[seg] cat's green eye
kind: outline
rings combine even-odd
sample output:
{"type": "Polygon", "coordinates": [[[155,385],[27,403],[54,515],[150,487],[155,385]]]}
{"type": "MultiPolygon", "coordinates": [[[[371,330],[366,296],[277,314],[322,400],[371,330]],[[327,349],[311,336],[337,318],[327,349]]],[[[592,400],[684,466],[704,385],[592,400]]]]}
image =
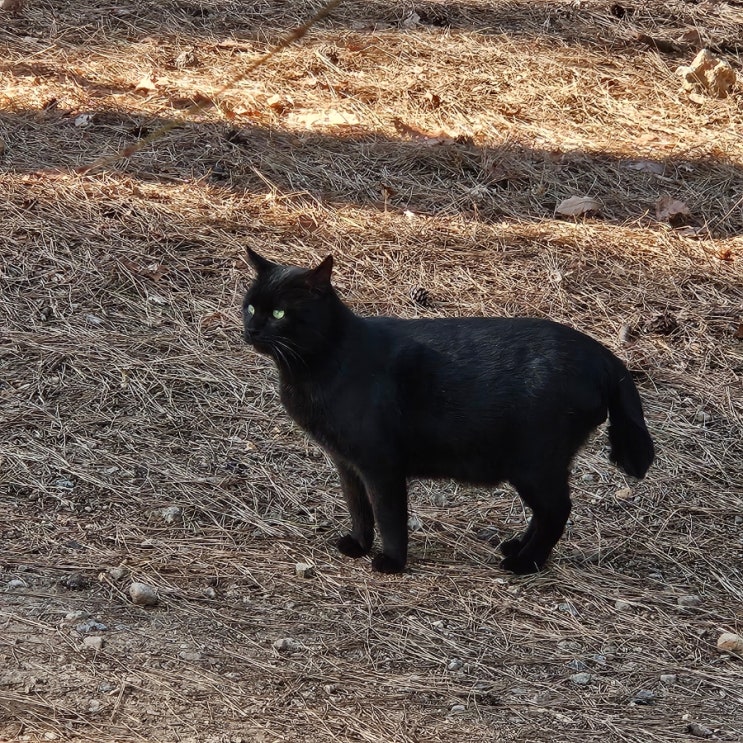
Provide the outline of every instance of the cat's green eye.
{"type": "Polygon", "coordinates": [[[276,310],[273,310],[272,314],[275,319],[279,320],[283,318],[285,314],[285,310],[274,309],[276,310]]]}
{"type": "Polygon", "coordinates": [[[247,310],[250,315],[254,315],[255,313],[255,309],[253,305],[251,304],[250,303],[247,307],[247,310]]]}

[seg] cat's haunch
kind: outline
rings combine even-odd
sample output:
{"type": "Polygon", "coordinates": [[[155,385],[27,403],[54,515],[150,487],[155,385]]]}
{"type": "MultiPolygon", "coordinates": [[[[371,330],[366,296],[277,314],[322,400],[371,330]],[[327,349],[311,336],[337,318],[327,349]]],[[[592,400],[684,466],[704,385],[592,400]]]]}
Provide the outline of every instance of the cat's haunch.
{"type": "Polygon", "coordinates": [[[609,416],[610,458],[631,476],[643,477],[654,459],[654,447],[645,423],[639,394],[625,365],[603,345],[580,332],[548,320],[528,318],[458,318],[410,320],[357,316],[343,303],[331,285],[332,256],[311,270],[273,263],[249,249],[249,258],[257,274],[242,303],[245,341],[274,360],[279,370],[281,399],[288,413],[329,455],[336,465],[351,518],[351,532],[338,540],[339,551],[353,558],[370,553],[376,524],[383,548],[374,558],[371,567],[382,572],[401,572],[407,561],[407,478],[450,478],[467,483],[491,486],[510,481],[533,514],[525,533],[502,544],[503,568],[520,574],[541,570],[562,534],[571,509],[568,480],[571,460],[593,430],[609,416]]]}

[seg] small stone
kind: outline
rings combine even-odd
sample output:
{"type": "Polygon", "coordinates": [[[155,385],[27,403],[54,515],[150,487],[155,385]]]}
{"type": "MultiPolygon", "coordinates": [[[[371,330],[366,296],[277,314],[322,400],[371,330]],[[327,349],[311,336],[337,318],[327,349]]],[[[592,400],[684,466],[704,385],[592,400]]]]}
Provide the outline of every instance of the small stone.
{"type": "Polygon", "coordinates": [[[273,646],[277,651],[296,652],[302,649],[301,644],[292,638],[286,637],[288,638],[280,638],[273,642],[273,646]]]}
{"type": "Polygon", "coordinates": [[[495,527],[490,526],[481,529],[477,532],[476,536],[478,540],[489,542],[500,542],[501,538],[498,529],[495,527]]]}
{"type": "Polygon", "coordinates": [[[328,684],[323,686],[323,688],[326,694],[330,695],[334,694],[337,690],[337,686],[334,684],[328,684]]]}
{"type": "Polygon", "coordinates": [[[724,633],[717,639],[717,649],[722,652],[729,652],[743,654],[743,637],[734,633],[724,633]]]}
{"type": "Polygon", "coordinates": [[[587,670],[588,667],[586,663],[580,660],[575,659],[567,662],[566,664],[569,669],[579,672],[587,670]]]}
{"type": "Polygon", "coordinates": [[[619,599],[615,601],[615,609],[620,612],[628,611],[632,609],[632,604],[625,600],[619,599]]]}
{"type": "Polygon", "coordinates": [[[129,569],[123,565],[118,565],[120,566],[109,568],[108,571],[110,577],[115,581],[121,580],[126,577],[129,573],[129,569]]]}
{"type": "Polygon", "coordinates": [[[584,686],[590,684],[593,676],[589,673],[585,672],[579,672],[581,673],[576,673],[570,676],[570,680],[577,685],[584,686]]]}
{"type": "Polygon", "coordinates": [[[116,687],[115,685],[109,682],[101,682],[98,687],[98,691],[102,693],[108,693],[114,690],[116,687]]]}
{"type": "Polygon", "coordinates": [[[650,690],[639,690],[635,695],[632,700],[636,704],[642,705],[646,705],[653,704],[655,700],[655,693],[650,690]]]}
{"type": "Polygon", "coordinates": [[[742,525],[743,523],[743,516],[737,515],[736,515],[734,519],[734,523],[737,525],[742,525]]]}
{"type": "Polygon", "coordinates": [[[672,685],[676,683],[677,679],[677,674],[661,674],[660,679],[661,683],[665,685],[672,685]]]}
{"type": "Polygon", "coordinates": [[[465,705],[461,704],[455,704],[451,706],[450,711],[452,713],[461,713],[465,711],[466,709],[465,705]]]}
{"type": "Polygon", "coordinates": [[[408,520],[408,528],[413,532],[421,530],[423,525],[419,517],[413,514],[408,520]]]}
{"type": "Polygon", "coordinates": [[[82,610],[77,610],[69,612],[65,615],[65,621],[70,622],[80,621],[89,617],[90,613],[86,611],[82,610]]]}
{"type": "Polygon", "coordinates": [[[704,738],[708,738],[713,737],[714,731],[707,727],[698,723],[694,722],[690,722],[687,726],[687,732],[696,737],[704,738]]]}
{"type": "Polygon", "coordinates": [[[12,590],[22,588],[27,588],[28,584],[21,579],[11,579],[7,584],[7,589],[12,590]]]}
{"type": "Polygon", "coordinates": [[[55,733],[51,731],[46,731],[43,736],[45,740],[57,740],[59,736],[55,733]]]}
{"type": "Polygon", "coordinates": [[[702,410],[698,410],[695,414],[694,418],[696,422],[701,424],[706,425],[711,422],[711,415],[707,412],[702,410]]]}
{"type": "Polygon", "coordinates": [[[100,701],[96,699],[91,699],[88,706],[88,711],[94,714],[100,711],[102,705],[100,701]]]}
{"type": "Polygon", "coordinates": [[[168,524],[173,524],[182,521],[183,512],[181,508],[176,506],[171,506],[164,508],[160,511],[160,515],[163,521],[164,521],[168,524]]]}
{"type": "Polygon", "coordinates": [[[578,616],[579,612],[571,602],[562,602],[558,604],[557,609],[574,617],[578,616]]]}
{"type": "Polygon", "coordinates": [[[454,657],[448,661],[447,666],[447,670],[452,671],[456,671],[460,670],[463,666],[463,662],[460,658],[454,657]]]}
{"type": "Polygon", "coordinates": [[[633,498],[634,496],[633,492],[631,488],[620,488],[615,493],[615,497],[619,500],[628,500],[633,498]]]}
{"type": "Polygon", "coordinates": [[[193,662],[201,660],[202,657],[200,652],[194,651],[180,651],[179,656],[182,660],[189,661],[193,662]]]}
{"type": "Polygon", "coordinates": [[[209,599],[213,600],[217,598],[217,594],[215,589],[211,585],[204,590],[204,596],[209,599]]]}
{"type": "Polygon", "coordinates": [[[601,654],[594,654],[592,657],[593,661],[598,665],[606,665],[607,661],[607,657],[605,655],[601,654]]]}
{"type": "Polygon", "coordinates": [[[685,608],[689,608],[696,607],[701,605],[703,601],[701,596],[697,595],[687,595],[678,597],[677,602],[679,607],[685,608]]]}
{"type": "Polygon", "coordinates": [[[78,633],[82,634],[86,634],[92,631],[105,631],[108,629],[106,625],[94,619],[88,619],[88,620],[76,626],[75,629],[78,633]]]}
{"type": "Polygon", "coordinates": [[[83,639],[83,645],[87,648],[93,650],[97,652],[102,650],[104,642],[104,638],[97,636],[88,636],[83,639]]]}
{"type": "Polygon", "coordinates": [[[300,562],[295,565],[295,572],[298,577],[303,578],[311,578],[315,576],[316,570],[314,566],[310,563],[300,562]]]}
{"type": "Polygon", "coordinates": [[[140,582],[134,582],[130,585],[129,592],[130,596],[133,603],[142,606],[154,606],[158,604],[159,600],[158,592],[156,588],[140,582]]]}

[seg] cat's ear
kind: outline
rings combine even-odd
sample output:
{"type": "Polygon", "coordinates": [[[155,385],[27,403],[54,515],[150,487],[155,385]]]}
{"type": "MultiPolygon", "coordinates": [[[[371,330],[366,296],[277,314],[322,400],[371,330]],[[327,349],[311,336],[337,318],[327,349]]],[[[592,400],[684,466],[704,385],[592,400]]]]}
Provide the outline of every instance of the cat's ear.
{"type": "Polygon", "coordinates": [[[276,265],[261,256],[249,247],[248,246],[247,251],[249,260],[252,265],[259,274],[269,270],[276,265]]]}
{"type": "Polygon", "coordinates": [[[333,259],[332,255],[328,255],[318,266],[310,271],[308,277],[308,282],[313,289],[322,290],[330,287],[330,282],[333,263],[333,259]]]}

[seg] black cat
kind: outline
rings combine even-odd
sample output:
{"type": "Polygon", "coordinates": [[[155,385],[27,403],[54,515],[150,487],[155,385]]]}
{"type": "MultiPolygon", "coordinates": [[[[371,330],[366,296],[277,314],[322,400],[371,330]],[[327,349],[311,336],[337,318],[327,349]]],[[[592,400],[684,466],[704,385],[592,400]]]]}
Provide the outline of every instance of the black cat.
{"type": "Polygon", "coordinates": [[[245,340],[278,364],[281,399],[290,416],[324,448],[337,466],[353,529],[338,541],[338,550],[353,558],[368,554],[372,548],[375,521],[381,537],[382,550],[371,562],[375,571],[402,572],[407,560],[407,478],[451,478],[468,483],[493,486],[502,481],[511,482],[533,514],[525,534],[500,544],[503,568],[520,574],[540,570],[563,531],[571,509],[568,481],[570,461],[592,431],[610,415],[611,459],[632,476],[643,477],[654,459],[654,447],[645,423],[639,394],[624,364],[600,343],[577,331],[548,320],[524,318],[404,319],[356,316],[340,299],[331,285],[332,255],[310,270],[276,264],[248,251],[257,275],[243,302],[245,340]]]}

